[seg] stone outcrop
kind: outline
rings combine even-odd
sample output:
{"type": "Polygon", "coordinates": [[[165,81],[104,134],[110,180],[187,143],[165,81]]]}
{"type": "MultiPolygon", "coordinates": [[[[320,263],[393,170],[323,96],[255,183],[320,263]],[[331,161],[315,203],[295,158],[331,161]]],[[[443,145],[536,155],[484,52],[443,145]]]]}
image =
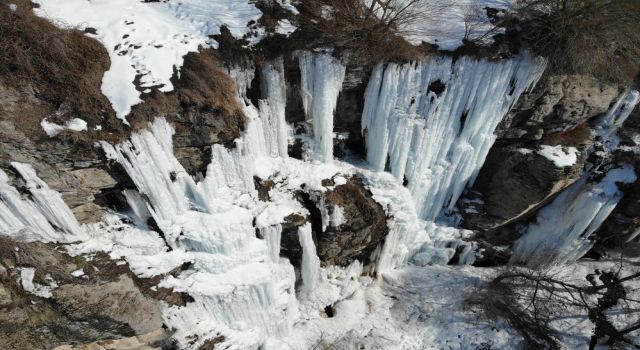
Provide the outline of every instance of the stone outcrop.
{"type": "Polygon", "coordinates": [[[578,160],[572,166],[558,167],[550,160],[530,149],[511,145],[504,147],[498,146],[491,151],[482,169],[474,186],[473,190],[483,194],[484,202],[482,208],[476,208],[470,215],[463,210],[463,215],[469,228],[478,229],[489,229],[510,222],[525,218],[529,215],[579,178],[586,158],[583,152],[578,156],[578,160]],[[477,214],[487,214],[489,218],[484,217],[477,214]]]}
{"type": "MultiPolygon", "coordinates": [[[[126,264],[118,263],[102,252],[89,259],[80,256],[72,257],[63,252],[65,248],[54,244],[17,242],[0,236],[0,349],[42,349],[42,343],[51,348],[67,344],[87,343],[146,334],[160,329],[164,323],[161,315],[162,305],[173,304],[184,304],[189,297],[156,286],[164,276],[151,279],[138,278],[131,272],[126,264]],[[48,293],[39,293],[29,289],[30,284],[47,287],[48,293]],[[23,274],[25,269],[33,271],[33,278],[23,274]],[[31,280],[24,281],[25,276],[31,280]]],[[[90,345],[92,349],[99,345],[106,349],[116,349],[107,343],[90,345]]],[[[163,339],[169,342],[169,336],[164,334],[163,339]]],[[[127,342],[117,342],[122,345],[127,342]]]]}
{"type": "Polygon", "coordinates": [[[492,230],[503,225],[526,219],[579,178],[584,166],[589,148],[593,142],[593,136],[589,124],[592,119],[606,112],[619,95],[619,89],[601,83],[593,78],[584,76],[546,76],[531,93],[523,96],[514,109],[497,129],[498,140],[491,150],[472,190],[478,192],[484,201],[482,206],[477,206],[468,213],[463,212],[465,227],[480,230],[492,230]],[[576,162],[570,166],[558,167],[550,160],[537,153],[542,145],[567,147],[573,147],[579,151],[576,162]]]}
{"type": "MultiPolygon", "coordinates": [[[[381,244],[388,233],[387,218],[382,206],[373,199],[370,191],[359,177],[353,176],[343,184],[336,185],[331,179],[324,180],[323,185],[328,188],[325,192],[313,191],[306,193],[300,193],[301,200],[310,212],[309,221],[311,225],[318,256],[324,265],[336,265],[345,266],[357,259],[365,264],[369,263],[369,258],[374,249],[381,244]]],[[[288,251],[297,251],[297,249],[286,246],[287,241],[283,233],[283,250],[288,251]]]]}
{"type": "Polygon", "coordinates": [[[593,117],[606,112],[614,101],[619,95],[620,91],[615,87],[604,84],[591,77],[579,75],[552,75],[543,78],[530,94],[523,94],[517,105],[501,124],[496,131],[500,139],[539,140],[546,135],[569,131],[584,123],[593,117]]]}

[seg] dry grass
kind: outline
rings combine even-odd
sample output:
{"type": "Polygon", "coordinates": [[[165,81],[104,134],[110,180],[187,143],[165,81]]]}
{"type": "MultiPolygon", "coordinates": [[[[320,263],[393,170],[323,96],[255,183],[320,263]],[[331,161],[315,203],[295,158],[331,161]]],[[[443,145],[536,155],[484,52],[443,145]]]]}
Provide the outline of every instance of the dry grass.
{"type": "Polygon", "coordinates": [[[549,59],[551,72],[565,74],[588,74],[607,82],[623,84],[629,84],[637,77],[640,64],[640,32],[637,27],[640,22],[640,0],[617,0],[613,1],[597,0],[571,1],[543,0],[518,0],[517,16],[522,30],[520,34],[523,41],[536,53],[549,59]]]}
{"type": "Polygon", "coordinates": [[[300,10],[301,14],[300,19],[301,28],[308,33],[308,43],[317,46],[335,47],[339,50],[348,50],[352,56],[353,60],[362,64],[373,63],[383,60],[396,61],[423,59],[426,50],[413,46],[399,35],[399,27],[409,21],[420,19],[412,17],[410,12],[392,14],[385,18],[381,18],[375,14],[372,8],[365,7],[361,0],[308,0],[301,3],[300,10]],[[328,8],[332,9],[331,13],[327,14],[328,8]]]}
{"type": "MultiPolygon", "coordinates": [[[[69,114],[81,116],[93,126],[105,116],[113,115],[109,102],[102,94],[100,88],[103,74],[110,64],[107,52],[101,44],[94,40],[85,36],[83,32],[71,29],[63,30],[34,14],[28,1],[14,1],[18,8],[17,12],[11,11],[5,3],[0,8],[0,84],[22,91],[32,89],[38,99],[50,105],[53,110],[58,109],[62,104],[69,114]]],[[[20,115],[21,123],[39,123],[43,116],[26,113],[20,115]]]]}
{"type": "Polygon", "coordinates": [[[587,123],[583,123],[570,130],[563,132],[558,133],[546,134],[544,138],[541,142],[542,144],[555,145],[573,146],[578,147],[583,146],[589,143],[591,139],[591,130],[587,123]]]}

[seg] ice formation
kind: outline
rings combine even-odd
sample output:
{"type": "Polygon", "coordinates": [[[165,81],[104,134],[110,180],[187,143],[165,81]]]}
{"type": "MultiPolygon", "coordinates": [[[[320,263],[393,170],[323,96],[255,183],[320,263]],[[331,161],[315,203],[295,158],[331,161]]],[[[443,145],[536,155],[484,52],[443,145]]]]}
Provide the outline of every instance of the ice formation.
{"type": "Polygon", "coordinates": [[[316,253],[316,248],[312,237],[311,224],[307,224],[301,227],[300,227],[298,232],[300,244],[303,250],[301,273],[304,289],[306,293],[312,293],[317,287],[320,281],[320,260],[316,253]]]}
{"type": "Polygon", "coordinates": [[[333,116],[337,103],[338,96],[341,90],[345,74],[345,66],[329,54],[303,52],[298,55],[301,74],[301,90],[303,105],[307,119],[312,122],[314,142],[313,149],[313,159],[322,162],[331,162],[333,158],[333,116]]]}
{"type": "Polygon", "coordinates": [[[13,162],[12,166],[26,182],[26,187],[30,194],[29,198],[22,196],[9,182],[8,176],[0,169],[0,232],[30,240],[39,240],[49,242],[71,242],[86,238],[86,234],[58,192],[49,188],[47,184],[38,177],[34,169],[28,164],[13,162]]]}
{"type": "Polygon", "coordinates": [[[449,57],[435,57],[423,63],[376,65],[366,90],[362,122],[362,130],[367,144],[367,159],[374,170],[383,171],[388,163],[391,172],[401,182],[406,179],[407,185],[413,195],[418,214],[426,220],[435,220],[445,205],[451,211],[466,185],[472,183],[495,139],[494,130],[522,93],[534,86],[543,72],[545,65],[543,60],[524,56],[495,63],[466,57],[454,61],[449,57]]]}
{"type": "Polygon", "coordinates": [[[528,227],[525,235],[514,243],[511,263],[522,263],[532,266],[551,266],[576,260],[585,255],[594,244],[590,237],[600,226],[616,206],[623,195],[615,183],[632,183],[636,178],[633,168],[629,166],[623,166],[609,171],[605,177],[598,183],[588,183],[586,176],[581,179],[562,192],[552,203],[538,212],[536,222],[528,227]]]}
{"type": "MultiPolygon", "coordinates": [[[[140,194],[127,195],[134,212],[149,213],[163,233],[167,244],[176,251],[191,254],[196,270],[192,273],[166,279],[163,286],[187,292],[196,300],[187,306],[167,309],[166,324],[175,325],[183,332],[178,338],[183,339],[194,333],[203,337],[216,330],[229,329],[239,331],[245,329],[283,335],[291,327],[289,314],[297,310],[288,307],[294,292],[295,275],[288,261],[279,259],[279,227],[262,228],[265,240],[256,239],[253,222],[256,205],[252,166],[253,158],[240,141],[235,149],[230,151],[219,145],[213,145],[212,160],[202,181],[196,182],[185,171],[173,154],[172,141],[173,128],[163,119],[157,119],[148,129],[132,135],[131,140],[115,146],[102,143],[107,155],[121,164],[134,182],[140,194]],[[190,329],[184,325],[197,321],[208,320],[200,327],[190,329]]],[[[228,341],[243,349],[242,337],[228,341]]]]}

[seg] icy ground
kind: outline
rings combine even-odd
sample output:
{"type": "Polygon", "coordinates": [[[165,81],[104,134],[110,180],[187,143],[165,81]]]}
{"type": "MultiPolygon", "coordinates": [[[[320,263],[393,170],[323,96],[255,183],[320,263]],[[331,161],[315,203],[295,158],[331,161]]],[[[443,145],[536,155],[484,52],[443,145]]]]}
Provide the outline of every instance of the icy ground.
{"type": "Polygon", "coordinates": [[[269,343],[268,349],[312,349],[316,346],[322,349],[474,349],[490,346],[494,349],[516,348],[521,338],[509,327],[502,323],[490,324],[480,318],[465,306],[463,298],[477,286],[489,270],[466,267],[431,266],[423,268],[417,267],[407,267],[383,274],[380,281],[370,286],[357,289],[352,295],[334,305],[334,316],[316,318],[297,324],[291,336],[269,343]]]}

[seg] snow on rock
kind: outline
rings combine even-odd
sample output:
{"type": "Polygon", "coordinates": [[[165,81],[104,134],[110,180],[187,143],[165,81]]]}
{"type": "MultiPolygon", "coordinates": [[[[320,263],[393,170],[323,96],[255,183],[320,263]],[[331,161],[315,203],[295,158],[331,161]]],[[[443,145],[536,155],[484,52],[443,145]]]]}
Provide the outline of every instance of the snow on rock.
{"type": "Polygon", "coordinates": [[[41,285],[33,282],[35,274],[35,269],[33,268],[24,267],[18,269],[20,272],[19,281],[23,289],[28,292],[40,297],[45,298],[52,298],[52,290],[58,287],[57,283],[51,279],[49,275],[46,276],[50,279],[48,286],[41,285]]]}
{"type": "Polygon", "coordinates": [[[70,120],[64,125],[60,125],[52,122],[48,122],[46,117],[40,122],[41,126],[45,132],[49,137],[53,137],[65,130],[80,131],[87,131],[87,123],[85,120],[78,118],[74,118],[70,120]]]}
{"type": "Polygon", "coordinates": [[[301,74],[301,90],[303,105],[307,119],[312,121],[314,142],[313,153],[313,159],[322,162],[331,162],[333,158],[333,116],[337,103],[338,96],[342,88],[346,68],[340,61],[325,53],[317,53],[303,52],[298,55],[301,74]]]}
{"type": "Polygon", "coordinates": [[[118,117],[126,123],[126,116],[134,105],[141,102],[140,94],[133,82],[138,77],[141,88],[159,87],[160,91],[171,91],[173,87],[170,80],[176,67],[179,70],[183,62],[183,56],[192,51],[197,51],[200,46],[218,46],[209,36],[219,34],[221,25],[226,25],[234,36],[241,37],[249,31],[247,24],[260,18],[262,14],[250,1],[223,0],[219,1],[193,0],[176,0],[162,1],[98,0],[94,1],[78,0],[57,1],[53,0],[35,0],[39,7],[35,10],[36,14],[49,19],[63,27],[71,27],[83,30],[91,28],[96,33],[91,35],[101,42],[110,54],[111,66],[104,76],[102,83],[102,93],[109,98],[118,117]]]}
{"type": "Polygon", "coordinates": [[[288,36],[289,35],[297,30],[297,27],[291,23],[288,19],[286,19],[278,21],[278,24],[275,30],[277,32],[276,33],[288,36]]]}
{"type": "Polygon", "coordinates": [[[300,13],[299,12],[295,6],[294,6],[296,2],[295,0],[276,0],[277,3],[283,8],[287,10],[293,14],[293,15],[297,15],[300,13]]]}
{"type": "Polygon", "coordinates": [[[379,64],[375,67],[366,90],[362,122],[362,130],[367,146],[367,160],[375,171],[384,171],[388,158],[392,174],[401,182],[405,181],[413,196],[419,216],[427,220],[434,220],[446,205],[450,211],[466,186],[473,183],[495,139],[494,130],[522,93],[533,88],[545,68],[544,60],[523,55],[517,58],[495,62],[463,57],[454,62],[450,57],[434,57],[425,62],[418,62],[401,65],[393,64],[379,64]]]}
{"type": "Polygon", "coordinates": [[[565,149],[560,145],[555,146],[545,145],[541,145],[539,150],[536,153],[552,161],[556,167],[564,167],[571,166],[575,164],[577,160],[577,156],[579,152],[575,147],[567,147],[565,153],[565,149]]]}
{"type": "Polygon", "coordinates": [[[540,210],[535,223],[528,227],[524,235],[514,244],[511,263],[522,263],[532,266],[548,266],[575,261],[584,255],[592,247],[594,242],[590,239],[592,234],[596,231],[617,205],[623,194],[617,187],[617,183],[632,183],[637,179],[632,166],[625,166],[608,171],[605,177],[599,183],[590,183],[584,177],[562,192],[551,204],[540,210]]]}

